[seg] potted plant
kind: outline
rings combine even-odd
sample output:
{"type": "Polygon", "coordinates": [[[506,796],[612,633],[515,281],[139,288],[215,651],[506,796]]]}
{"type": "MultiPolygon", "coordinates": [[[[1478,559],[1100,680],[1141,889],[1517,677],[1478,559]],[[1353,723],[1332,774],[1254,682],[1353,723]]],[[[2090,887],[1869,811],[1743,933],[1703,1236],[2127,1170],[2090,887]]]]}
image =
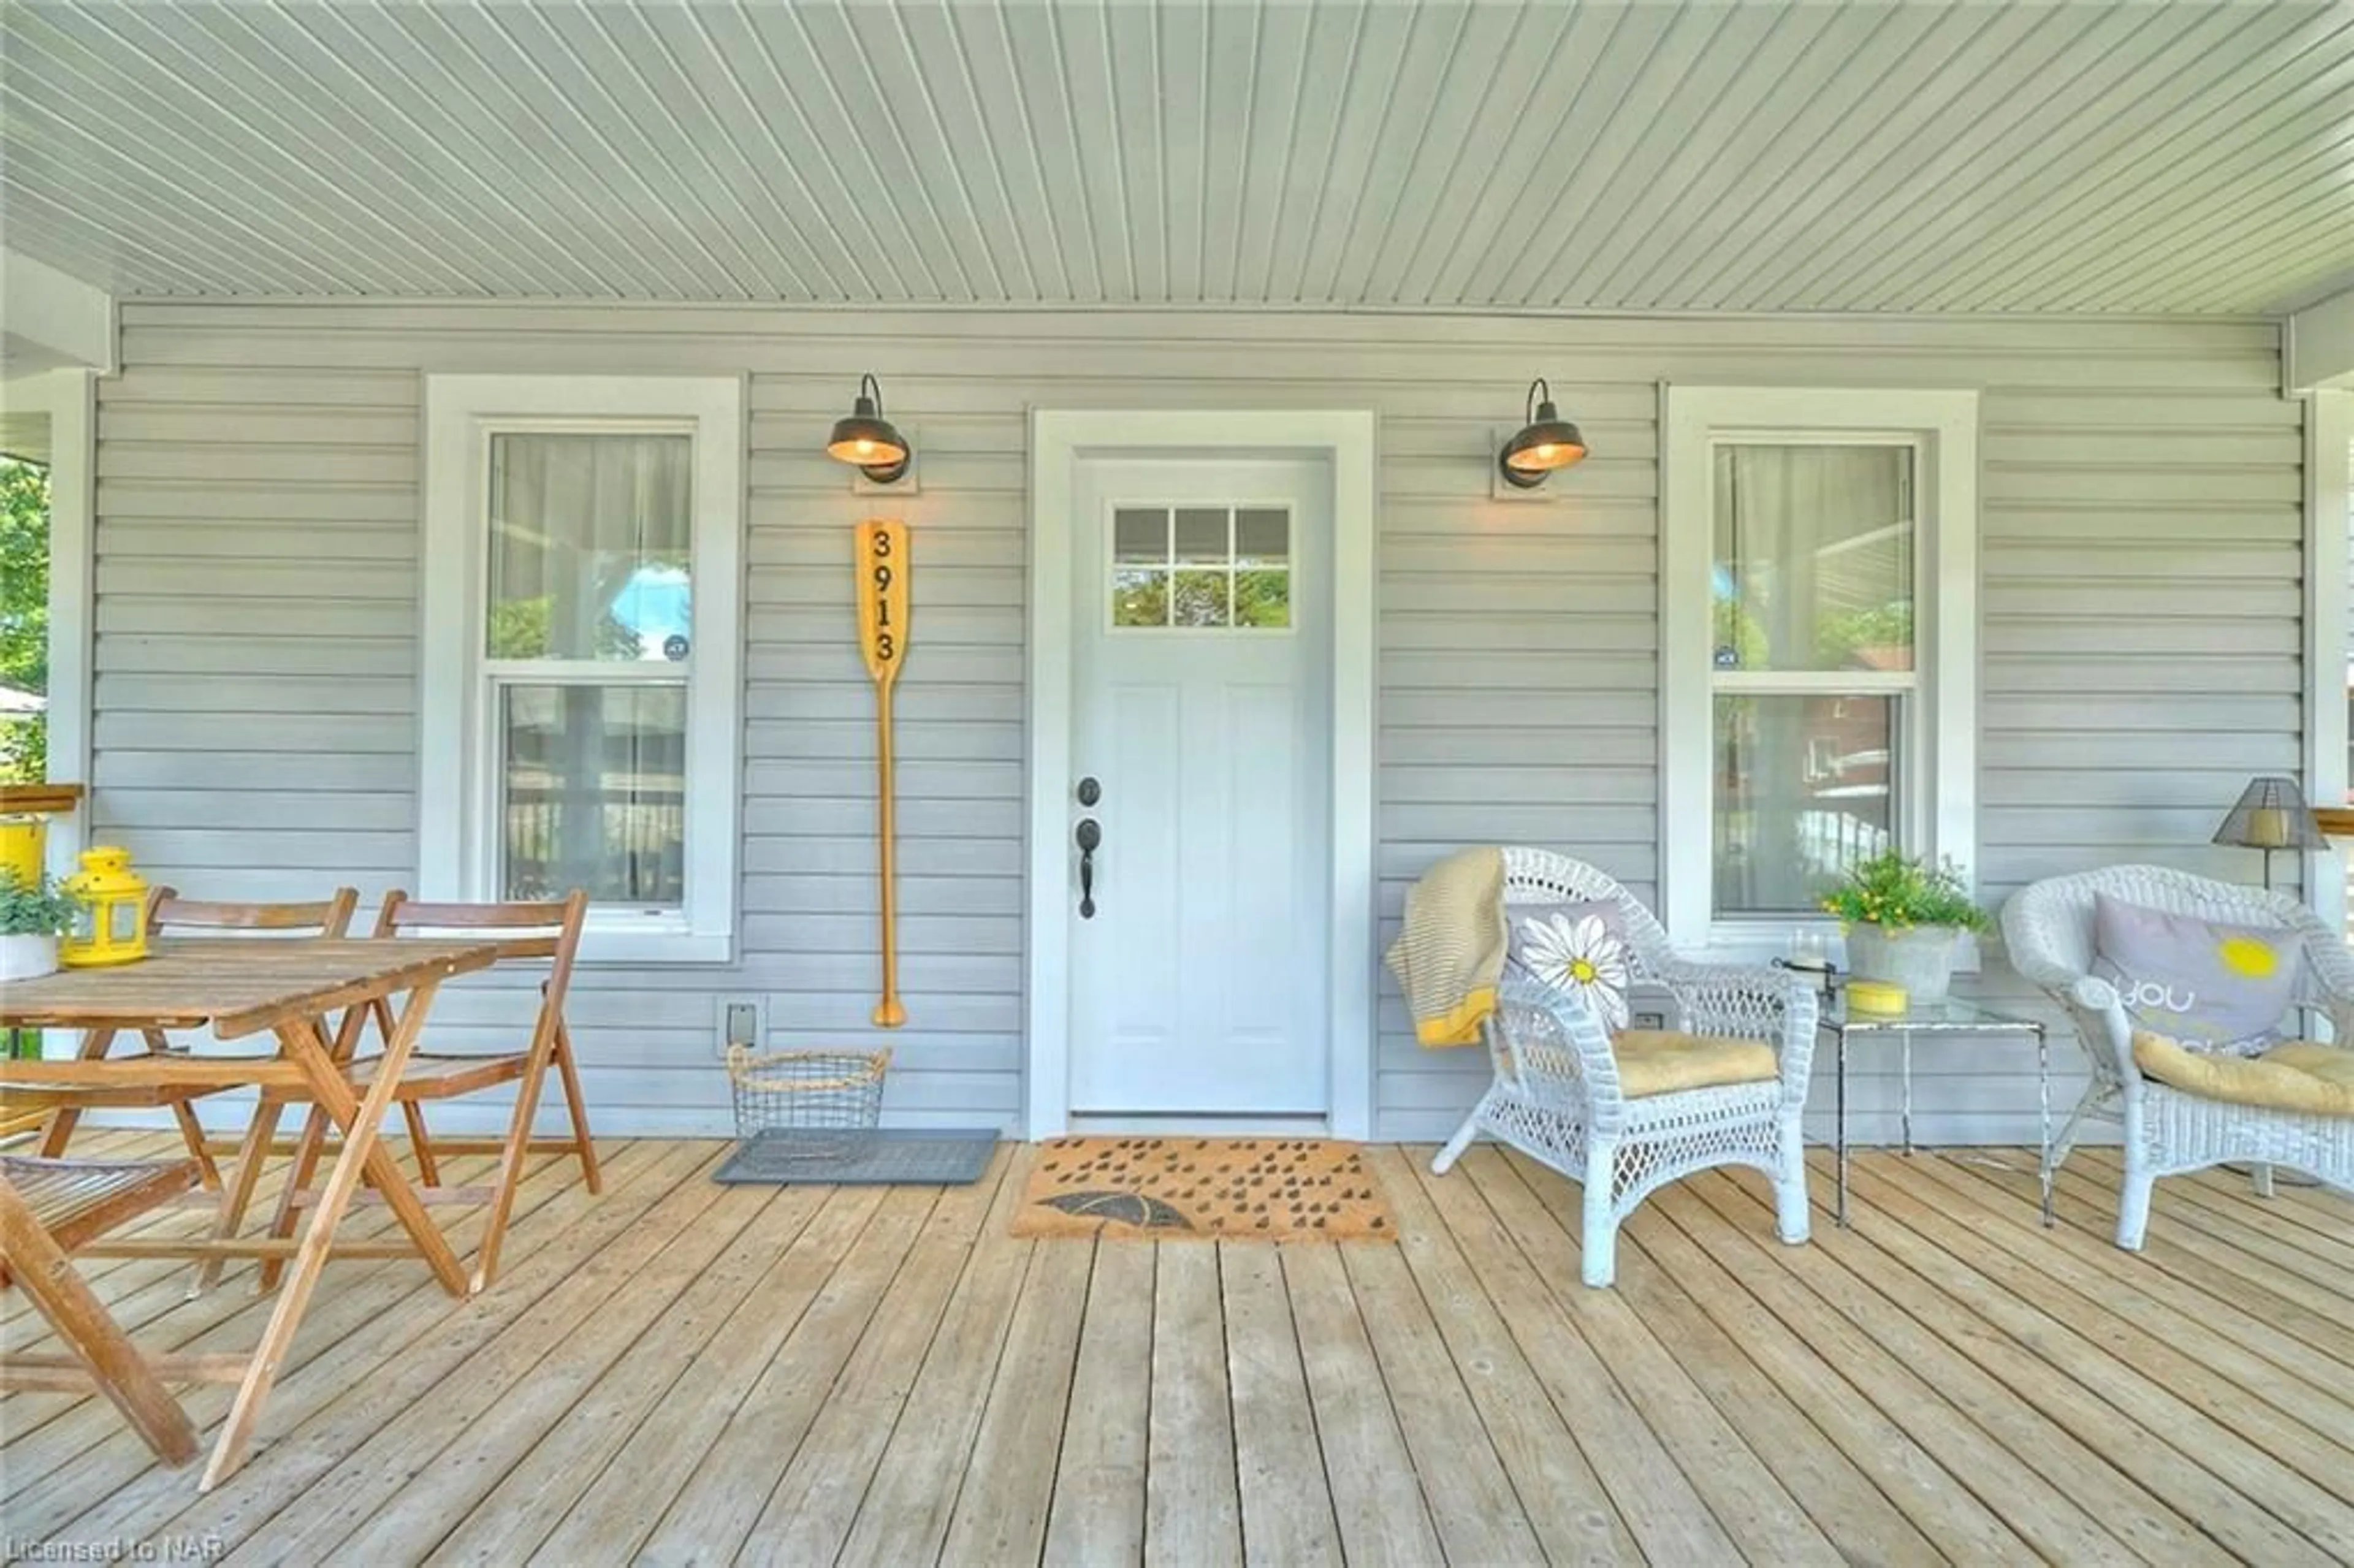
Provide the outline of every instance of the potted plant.
{"type": "Polygon", "coordinates": [[[57,971],[58,938],[72,929],[80,910],[76,901],[64,895],[46,878],[28,883],[14,875],[0,874],[0,983],[30,980],[57,971]]]}
{"type": "Polygon", "coordinates": [[[1854,978],[1883,981],[1902,987],[1912,1003],[1934,1003],[1946,1000],[1959,938],[1963,933],[1990,930],[1992,920],[1972,902],[1960,874],[1949,864],[1935,865],[1891,848],[1851,865],[1844,880],[1821,900],[1821,907],[1844,922],[1850,969],[1854,978]]]}

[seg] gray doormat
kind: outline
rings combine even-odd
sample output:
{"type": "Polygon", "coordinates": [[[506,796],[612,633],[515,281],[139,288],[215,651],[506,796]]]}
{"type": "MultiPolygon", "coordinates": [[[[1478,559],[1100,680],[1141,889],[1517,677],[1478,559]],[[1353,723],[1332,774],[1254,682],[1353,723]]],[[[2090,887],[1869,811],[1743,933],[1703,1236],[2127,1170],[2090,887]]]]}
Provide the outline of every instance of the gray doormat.
{"type": "Polygon", "coordinates": [[[848,1185],[889,1184],[970,1184],[985,1173],[1001,1134],[992,1128],[881,1129],[853,1134],[769,1130],[742,1142],[713,1176],[721,1183],[848,1185]]]}

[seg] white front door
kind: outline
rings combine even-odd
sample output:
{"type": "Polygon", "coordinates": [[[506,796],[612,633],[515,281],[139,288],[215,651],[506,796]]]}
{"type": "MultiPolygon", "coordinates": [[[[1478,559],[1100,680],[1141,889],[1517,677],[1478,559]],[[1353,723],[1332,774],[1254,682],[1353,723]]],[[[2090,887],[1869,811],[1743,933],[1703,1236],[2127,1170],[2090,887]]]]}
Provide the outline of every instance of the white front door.
{"type": "Polygon", "coordinates": [[[1332,477],[1329,461],[1235,457],[1079,460],[1073,487],[1073,731],[1066,832],[1070,872],[1070,1108],[1075,1115],[1319,1116],[1330,1109],[1331,726],[1332,477]]]}

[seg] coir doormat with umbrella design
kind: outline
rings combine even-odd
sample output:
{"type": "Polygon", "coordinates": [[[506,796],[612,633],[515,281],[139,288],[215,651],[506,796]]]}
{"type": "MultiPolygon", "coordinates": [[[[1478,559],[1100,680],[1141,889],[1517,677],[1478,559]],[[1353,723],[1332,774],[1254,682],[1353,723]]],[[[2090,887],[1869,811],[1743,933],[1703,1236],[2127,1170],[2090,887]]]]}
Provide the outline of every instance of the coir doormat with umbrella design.
{"type": "Polygon", "coordinates": [[[1152,1137],[1074,1137],[1046,1140],[1033,1165],[1012,1227],[1014,1236],[1302,1241],[1395,1241],[1397,1224],[1355,1145],[1335,1140],[1152,1137]]]}

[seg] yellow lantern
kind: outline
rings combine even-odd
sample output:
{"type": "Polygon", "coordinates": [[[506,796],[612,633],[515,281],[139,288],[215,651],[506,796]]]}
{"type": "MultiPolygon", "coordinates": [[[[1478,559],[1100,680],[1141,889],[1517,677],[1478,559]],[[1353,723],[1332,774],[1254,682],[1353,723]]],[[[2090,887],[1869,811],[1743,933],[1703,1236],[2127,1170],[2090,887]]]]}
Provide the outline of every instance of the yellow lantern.
{"type": "Polygon", "coordinates": [[[128,852],[119,847],[101,846],[84,851],[79,858],[80,869],[63,882],[62,891],[85,907],[75,931],[59,941],[58,962],[68,967],[99,967],[133,962],[146,956],[146,883],[132,869],[128,852]]]}
{"type": "Polygon", "coordinates": [[[40,816],[27,814],[0,817],[0,875],[24,887],[35,887],[41,882],[44,866],[45,846],[45,822],[40,816]]]}

